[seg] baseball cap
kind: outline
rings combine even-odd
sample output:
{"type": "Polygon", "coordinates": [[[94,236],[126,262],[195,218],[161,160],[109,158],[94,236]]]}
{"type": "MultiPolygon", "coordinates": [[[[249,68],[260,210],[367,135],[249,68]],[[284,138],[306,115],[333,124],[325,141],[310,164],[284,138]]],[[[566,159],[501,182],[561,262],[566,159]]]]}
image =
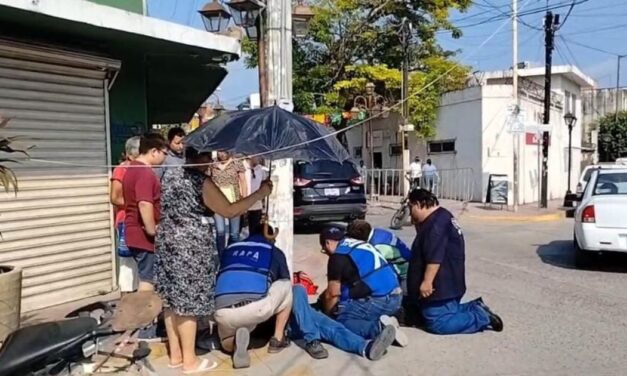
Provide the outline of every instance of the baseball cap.
{"type": "Polygon", "coordinates": [[[342,240],[345,236],[345,230],[337,226],[329,226],[324,228],[320,234],[319,241],[320,239],[320,245],[323,247],[327,240],[331,240],[338,241],[342,240]]]}

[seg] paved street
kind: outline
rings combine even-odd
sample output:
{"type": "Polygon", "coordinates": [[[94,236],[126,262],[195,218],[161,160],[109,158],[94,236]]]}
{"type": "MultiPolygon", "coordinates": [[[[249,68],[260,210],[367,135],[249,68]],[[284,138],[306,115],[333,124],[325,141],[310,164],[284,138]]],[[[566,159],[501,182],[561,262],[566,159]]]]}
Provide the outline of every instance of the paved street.
{"type": "MultiPolygon", "coordinates": [[[[597,271],[574,270],[571,249],[572,227],[570,220],[512,222],[505,218],[499,221],[481,220],[461,214],[467,245],[468,298],[482,296],[505,321],[505,330],[501,333],[487,332],[480,334],[442,337],[431,335],[416,329],[406,329],[412,342],[407,349],[393,348],[380,362],[373,362],[333,349],[328,360],[316,361],[294,346],[282,354],[270,356],[262,349],[255,351],[252,368],[235,374],[264,375],[409,375],[621,375],[627,367],[627,360],[624,356],[627,345],[627,292],[625,288],[627,261],[625,257],[612,257],[605,261],[597,271]]],[[[301,234],[296,237],[295,268],[305,270],[321,282],[324,278],[326,257],[318,252],[317,234],[301,234]]],[[[388,221],[390,212],[384,209],[373,209],[374,215],[369,218],[374,224],[384,226],[388,221]]],[[[412,239],[412,228],[405,228],[399,235],[409,243],[412,239]]],[[[218,372],[231,373],[229,361],[224,358],[218,372]]]]}

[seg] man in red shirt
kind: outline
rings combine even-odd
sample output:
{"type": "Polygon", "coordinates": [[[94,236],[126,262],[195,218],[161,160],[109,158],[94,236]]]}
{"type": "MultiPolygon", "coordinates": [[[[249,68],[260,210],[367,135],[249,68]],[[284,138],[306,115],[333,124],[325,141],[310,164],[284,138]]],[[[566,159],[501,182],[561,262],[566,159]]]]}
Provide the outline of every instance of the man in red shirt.
{"type": "Polygon", "coordinates": [[[133,256],[137,262],[139,279],[139,291],[153,291],[154,267],[154,240],[160,212],[160,183],[152,168],[161,165],[165,159],[167,151],[167,144],[161,135],[149,133],[142,136],[140,140],[139,156],[129,163],[123,182],[123,190],[126,209],[125,227],[126,243],[133,256]]]}

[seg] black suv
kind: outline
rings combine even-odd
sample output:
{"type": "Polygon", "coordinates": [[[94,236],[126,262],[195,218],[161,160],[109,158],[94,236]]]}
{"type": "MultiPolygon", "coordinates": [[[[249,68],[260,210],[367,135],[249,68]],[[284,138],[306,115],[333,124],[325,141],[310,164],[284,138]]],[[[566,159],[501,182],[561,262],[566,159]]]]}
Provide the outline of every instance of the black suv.
{"type": "Polygon", "coordinates": [[[312,163],[306,162],[295,162],[294,167],[294,220],[298,223],[315,222],[348,221],[354,219],[364,219],[367,211],[366,199],[363,181],[355,165],[351,162],[347,161],[342,164],[329,161],[317,161],[312,163]]]}

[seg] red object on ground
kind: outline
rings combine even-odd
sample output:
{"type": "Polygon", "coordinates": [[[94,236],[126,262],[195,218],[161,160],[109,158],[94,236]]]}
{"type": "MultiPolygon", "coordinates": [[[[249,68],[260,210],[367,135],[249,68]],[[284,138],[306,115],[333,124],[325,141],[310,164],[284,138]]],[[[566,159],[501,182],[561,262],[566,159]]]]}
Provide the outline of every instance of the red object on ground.
{"type": "Polygon", "coordinates": [[[306,290],[308,295],[316,295],[318,288],[318,286],[314,284],[313,280],[304,272],[299,271],[293,273],[293,283],[302,285],[306,290]]]}

